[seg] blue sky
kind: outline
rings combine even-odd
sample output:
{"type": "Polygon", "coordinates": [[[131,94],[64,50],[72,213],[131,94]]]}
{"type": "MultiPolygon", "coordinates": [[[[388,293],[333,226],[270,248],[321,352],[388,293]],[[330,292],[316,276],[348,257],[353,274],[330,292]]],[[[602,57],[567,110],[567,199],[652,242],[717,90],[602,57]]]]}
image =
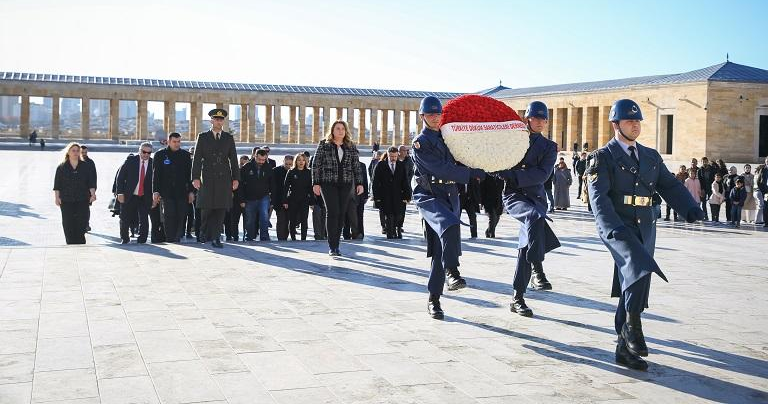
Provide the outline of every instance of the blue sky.
{"type": "Polygon", "coordinates": [[[728,52],[733,62],[768,69],[768,1],[577,1],[342,1],[161,1],[133,0],[129,2],[24,0],[0,0],[4,24],[0,25],[0,71],[6,71],[281,84],[290,84],[469,92],[497,85],[500,79],[509,88],[682,72],[721,63],[728,52]]]}

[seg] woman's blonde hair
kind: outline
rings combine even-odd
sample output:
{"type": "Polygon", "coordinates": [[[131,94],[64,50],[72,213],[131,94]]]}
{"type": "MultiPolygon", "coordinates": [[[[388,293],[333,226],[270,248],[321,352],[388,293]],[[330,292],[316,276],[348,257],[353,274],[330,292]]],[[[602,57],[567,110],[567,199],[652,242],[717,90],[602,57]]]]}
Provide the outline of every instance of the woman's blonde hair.
{"type": "Polygon", "coordinates": [[[343,125],[345,133],[343,141],[344,145],[348,146],[348,147],[354,144],[351,138],[351,134],[347,122],[343,120],[336,120],[330,125],[328,133],[326,135],[325,139],[328,143],[333,141],[333,131],[336,125],[339,124],[343,125]]]}
{"type": "Polygon", "coordinates": [[[63,153],[63,156],[62,163],[64,163],[68,162],[68,154],[70,150],[74,147],[76,147],[81,148],[80,144],[76,142],[70,142],[62,149],[63,153]]]}
{"type": "Polygon", "coordinates": [[[305,153],[297,153],[294,157],[291,169],[297,169],[297,163],[300,157],[305,162],[304,169],[308,169],[308,158],[303,154],[305,153]]]}

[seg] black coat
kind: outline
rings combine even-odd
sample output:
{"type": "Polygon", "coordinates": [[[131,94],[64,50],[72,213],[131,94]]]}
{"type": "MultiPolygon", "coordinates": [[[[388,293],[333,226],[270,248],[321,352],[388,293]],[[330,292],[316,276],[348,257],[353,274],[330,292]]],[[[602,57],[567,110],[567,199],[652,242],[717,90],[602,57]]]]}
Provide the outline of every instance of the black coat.
{"type": "Polygon", "coordinates": [[[181,149],[175,152],[167,147],[156,152],[153,161],[153,192],[158,192],[162,198],[169,199],[186,199],[193,188],[192,187],[190,177],[192,162],[191,155],[188,151],[181,149]]]}
{"type": "Polygon", "coordinates": [[[284,179],[282,199],[282,203],[287,203],[289,211],[293,208],[311,204],[315,198],[312,189],[312,181],[310,169],[306,168],[302,170],[292,169],[287,172],[284,179]]]}
{"type": "Polygon", "coordinates": [[[502,195],[504,187],[504,180],[496,177],[488,175],[481,183],[481,203],[486,213],[490,212],[494,212],[499,215],[503,213],[502,195]]]}
{"type": "MultiPolygon", "coordinates": [[[[285,194],[284,185],[286,178],[287,172],[290,171],[283,166],[273,167],[272,173],[273,175],[273,192],[271,200],[271,204],[275,209],[282,208],[282,204],[285,203],[284,194],[285,194]]],[[[311,170],[310,175],[311,177],[311,170]]]]}
{"type": "Polygon", "coordinates": [[[244,202],[260,199],[266,196],[270,196],[274,190],[273,169],[266,162],[259,167],[253,159],[240,168],[240,174],[241,182],[238,191],[240,195],[239,201],[244,202]]]}
{"type": "Polygon", "coordinates": [[[394,175],[391,170],[388,161],[382,161],[375,167],[372,182],[373,197],[375,203],[375,207],[387,214],[394,214],[400,212],[404,203],[403,200],[411,200],[411,190],[410,185],[407,180],[407,174],[405,170],[405,165],[399,161],[396,162],[394,175]]]}
{"type": "MultiPolygon", "coordinates": [[[[116,194],[123,194],[127,200],[131,196],[139,183],[139,166],[140,156],[137,155],[128,157],[119,170],[115,186],[116,194]]],[[[152,198],[153,168],[153,160],[148,158],[146,171],[143,183],[143,201],[148,204],[151,204],[152,198]]]]}
{"type": "Polygon", "coordinates": [[[480,211],[481,196],[480,183],[476,178],[470,178],[469,183],[467,184],[459,184],[458,187],[459,191],[461,208],[466,210],[469,212],[474,212],[479,213],[480,211]]]}
{"type": "Polygon", "coordinates": [[[234,139],[228,132],[222,132],[219,140],[215,139],[213,132],[209,131],[198,134],[193,157],[191,180],[201,180],[201,186],[198,191],[196,204],[199,209],[230,209],[233,199],[232,180],[240,180],[240,176],[234,139]]]}

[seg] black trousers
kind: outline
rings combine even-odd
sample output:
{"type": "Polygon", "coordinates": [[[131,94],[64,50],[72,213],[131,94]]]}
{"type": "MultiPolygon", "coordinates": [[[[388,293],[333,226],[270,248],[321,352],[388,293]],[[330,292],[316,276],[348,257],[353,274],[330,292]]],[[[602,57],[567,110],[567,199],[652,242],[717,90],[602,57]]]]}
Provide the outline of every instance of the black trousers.
{"type": "Polygon", "coordinates": [[[68,244],[86,244],[85,233],[87,224],[89,207],[88,201],[80,201],[76,202],[62,202],[60,207],[62,218],[62,224],[66,242],[68,244]]]}
{"type": "Polygon", "coordinates": [[[187,217],[189,206],[187,198],[181,197],[183,198],[163,198],[161,202],[163,210],[165,235],[168,242],[178,242],[184,234],[185,226],[185,218],[187,217]]]}
{"type": "Polygon", "coordinates": [[[239,238],[239,225],[243,210],[238,204],[233,202],[233,206],[226,212],[224,222],[224,229],[227,240],[231,239],[237,241],[239,238]]]}
{"type": "Polygon", "coordinates": [[[582,194],[583,180],[583,174],[578,174],[577,177],[578,177],[578,181],[577,198],[580,198],[582,194]]]}
{"type": "Polygon", "coordinates": [[[338,249],[346,210],[348,205],[353,200],[353,184],[321,184],[321,192],[326,208],[326,230],[328,237],[329,249],[338,249]]]}
{"type": "Polygon", "coordinates": [[[344,223],[343,228],[342,235],[345,240],[356,238],[359,232],[359,225],[357,211],[357,204],[355,198],[348,203],[347,208],[344,214],[344,223]]]}
{"type": "Polygon", "coordinates": [[[379,210],[379,217],[382,230],[385,234],[386,226],[386,218],[383,212],[384,211],[379,210]]]}
{"type": "Polygon", "coordinates": [[[637,281],[625,290],[621,294],[615,315],[615,330],[617,335],[621,333],[621,329],[626,321],[627,313],[641,313],[647,306],[652,274],[648,274],[637,281]]]}
{"type": "Polygon", "coordinates": [[[187,214],[185,218],[185,222],[186,234],[191,234],[194,228],[195,224],[195,211],[194,204],[188,204],[187,207],[187,214]]]}
{"type": "Polygon", "coordinates": [[[473,238],[477,237],[477,212],[471,209],[463,209],[466,211],[469,221],[471,237],[473,238]]]}
{"type": "Polygon", "coordinates": [[[201,231],[205,238],[204,241],[211,241],[215,239],[219,239],[222,232],[222,227],[224,222],[224,218],[226,213],[226,209],[223,208],[219,209],[201,209],[201,231]]]}
{"type": "Polygon", "coordinates": [[[726,199],[725,201],[726,209],[725,211],[726,215],[726,220],[727,222],[731,222],[731,216],[732,204],[731,200],[726,199]]]}
{"type": "Polygon", "coordinates": [[[404,220],[406,212],[407,204],[404,203],[399,206],[398,218],[399,220],[396,226],[401,230],[404,224],[404,220]]]}
{"type": "Polygon", "coordinates": [[[488,228],[487,230],[490,234],[491,235],[495,237],[495,230],[500,220],[501,215],[500,213],[493,210],[489,210],[487,211],[486,211],[488,218],[488,228]]]}
{"type": "Polygon", "coordinates": [[[396,235],[397,226],[400,222],[400,217],[399,210],[400,212],[399,206],[394,212],[390,213],[384,212],[385,209],[380,209],[380,212],[383,212],[385,217],[385,226],[387,238],[394,238],[396,235]]]}
{"type": "Polygon", "coordinates": [[[149,222],[148,217],[151,203],[149,201],[147,196],[140,197],[136,195],[125,195],[125,202],[121,205],[120,222],[120,236],[123,241],[129,240],[129,228],[138,217],[138,233],[137,242],[141,243],[146,242],[149,232],[149,222]]]}
{"type": "Polygon", "coordinates": [[[324,205],[316,204],[313,209],[312,215],[313,219],[314,240],[323,240],[327,239],[327,236],[325,224],[325,218],[326,214],[324,205]]]}
{"type": "Polygon", "coordinates": [[[712,214],[712,221],[716,221],[715,222],[719,221],[720,204],[710,204],[710,206],[712,214]]]}
{"type": "Polygon", "coordinates": [[[292,240],[296,240],[296,228],[300,226],[300,234],[301,240],[306,240],[308,227],[308,223],[309,203],[295,203],[289,205],[288,213],[289,219],[288,225],[290,236],[292,240]]]}
{"type": "Polygon", "coordinates": [[[166,241],[166,236],[164,222],[164,217],[162,217],[160,204],[150,209],[149,214],[151,225],[150,235],[150,239],[152,243],[160,243],[166,241]]]}
{"type": "MultiPolygon", "coordinates": [[[[357,237],[361,239],[364,237],[364,213],[366,200],[361,200],[357,202],[356,211],[357,216],[358,232],[357,237]]],[[[400,227],[402,227],[402,223],[400,223],[400,227]]]]}
{"type": "MultiPolygon", "coordinates": [[[[288,239],[290,223],[290,216],[288,210],[281,206],[275,209],[276,219],[276,233],[278,240],[286,240],[288,239]]],[[[295,231],[291,234],[295,234],[295,231]]]]}

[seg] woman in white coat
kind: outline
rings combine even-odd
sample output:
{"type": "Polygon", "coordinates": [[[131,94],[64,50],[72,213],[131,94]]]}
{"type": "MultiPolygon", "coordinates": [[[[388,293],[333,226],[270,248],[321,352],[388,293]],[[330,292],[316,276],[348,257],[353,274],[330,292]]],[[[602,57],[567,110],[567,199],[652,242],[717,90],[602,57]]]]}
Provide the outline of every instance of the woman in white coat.
{"type": "Polygon", "coordinates": [[[721,174],[717,173],[715,176],[715,181],[711,184],[712,190],[712,194],[708,201],[710,205],[711,210],[712,214],[712,221],[715,223],[719,223],[719,216],[720,208],[722,204],[725,200],[725,185],[721,174]]]}

